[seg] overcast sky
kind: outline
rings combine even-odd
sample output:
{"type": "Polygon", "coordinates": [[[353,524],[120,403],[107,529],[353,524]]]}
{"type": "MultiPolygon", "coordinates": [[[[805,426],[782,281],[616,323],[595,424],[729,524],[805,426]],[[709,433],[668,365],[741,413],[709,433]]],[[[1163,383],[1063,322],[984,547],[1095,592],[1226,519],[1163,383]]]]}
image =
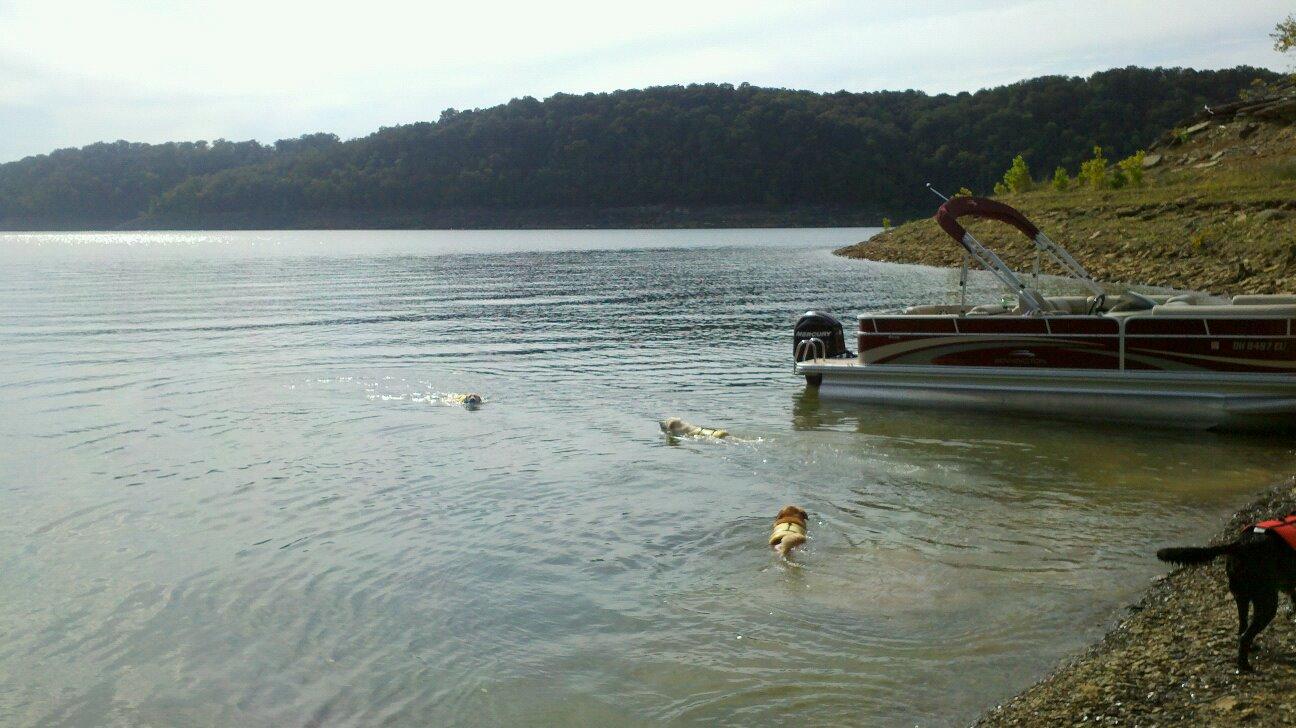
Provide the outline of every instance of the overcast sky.
{"type": "Polygon", "coordinates": [[[1084,74],[1129,64],[1217,68],[1246,64],[1286,69],[1290,62],[1272,50],[1269,31],[1294,8],[1291,0],[1100,0],[847,2],[830,0],[657,0],[634,2],[374,0],[281,2],[277,0],[0,0],[0,161],[103,140],[275,139],[323,130],[354,138],[393,124],[435,119],[443,108],[486,107],[519,97],[697,82],[727,82],[831,91],[917,88],[931,92],[971,90],[1044,74],[1084,74]]]}

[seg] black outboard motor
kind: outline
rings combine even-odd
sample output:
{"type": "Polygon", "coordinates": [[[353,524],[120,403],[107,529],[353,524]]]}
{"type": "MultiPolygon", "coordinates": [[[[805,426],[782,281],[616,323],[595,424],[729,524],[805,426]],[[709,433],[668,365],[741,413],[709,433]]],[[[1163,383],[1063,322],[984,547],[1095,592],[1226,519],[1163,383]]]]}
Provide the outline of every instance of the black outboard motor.
{"type": "MultiPolygon", "coordinates": [[[[825,312],[811,310],[802,315],[798,320],[794,329],[794,357],[796,354],[801,342],[815,337],[824,343],[824,354],[828,358],[847,358],[855,356],[846,347],[842,324],[831,315],[825,312]]],[[[801,359],[810,358],[816,355],[814,351],[803,350],[800,355],[801,359]]]]}

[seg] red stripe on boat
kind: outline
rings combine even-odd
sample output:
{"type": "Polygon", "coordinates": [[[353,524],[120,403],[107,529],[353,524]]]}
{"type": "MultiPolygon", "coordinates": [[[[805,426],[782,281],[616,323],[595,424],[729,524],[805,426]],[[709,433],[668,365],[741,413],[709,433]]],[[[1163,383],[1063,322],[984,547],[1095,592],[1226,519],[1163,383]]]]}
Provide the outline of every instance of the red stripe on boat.
{"type": "Polygon", "coordinates": [[[929,317],[907,316],[892,318],[877,318],[873,319],[878,332],[883,333],[895,332],[900,333],[957,333],[954,319],[949,317],[929,317]]]}
{"type": "Polygon", "coordinates": [[[1119,331],[1119,327],[1116,321],[1108,318],[1088,317],[1056,317],[1049,320],[1049,325],[1053,333],[1060,334],[1117,335],[1119,331]]]}
{"type": "Polygon", "coordinates": [[[1161,318],[1152,317],[1148,318],[1131,318],[1126,321],[1126,335],[1203,336],[1207,334],[1205,322],[1201,319],[1189,318],[1161,318]]]}
{"type": "Polygon", "coordinates": [[[1035,318],[981,318],[969,317],[958,320],[958,330],[962,333],[1029,334],[1048,334],[1048,327],[1043,319],[1035,318]]]}
{"type": "Polygon", "coordinates": [[[1287,329],[1288,323],[1286,319],[1217,319],[1211,318],[1208,323],[1210,335],[1276,336],[1284,336],[1288,333],[1287,329]]]}

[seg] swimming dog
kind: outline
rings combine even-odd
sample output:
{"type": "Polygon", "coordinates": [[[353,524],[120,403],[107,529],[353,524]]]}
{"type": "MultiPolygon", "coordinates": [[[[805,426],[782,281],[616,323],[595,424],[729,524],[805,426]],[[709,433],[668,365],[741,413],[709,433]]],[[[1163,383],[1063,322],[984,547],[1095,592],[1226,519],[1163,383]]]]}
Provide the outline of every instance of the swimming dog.
{"type": "Polygon", "coordinates": [[[1237,667],[1239,671],[1248,672],[1252,670],[1248,658],[1255,638],[1273,619],[1277,610],[1280,591],[1285,592],[1296,606],[1296,514],[1283,519],[1264,521],[1247,528],[1235,541],[1220,546],[1167,548],[1156,551],[1157,558],[1166,562],[1184,565],[1205,564],[1222,555],[1227,556],[1226,566],[1229,588],[1236,602],[1239,620],[1239,640],[1237,667]],[[1254,605],[1254,613],[1247,619],[1250,605],[1254,605]]]}
{"type": "Polygon", "coordinates": [[[728,437],[729,433],[723,429],[699,427],[688,423],[677,417],[672,417],[660,422],[659,425],[662,431],[668,435],[677,437],[682,436],[695,436],[722,439],[728,437]]]}
{"type": "Polygon", "coordinates": [[[484,401],[481,395],[476,393],[468,393],[464,394],[451,394],[446,397],[445,401],[450,404],[458,404],[470,409],[474,408],[482,404],[484,401]]]}
{"type": "Polygon", "coordinates": [[[768,543],[780,556],[786,558],[793,549],[807,541],[807,512],[794,505],[787,505],[781,509],[777,515],[768,543]]]}

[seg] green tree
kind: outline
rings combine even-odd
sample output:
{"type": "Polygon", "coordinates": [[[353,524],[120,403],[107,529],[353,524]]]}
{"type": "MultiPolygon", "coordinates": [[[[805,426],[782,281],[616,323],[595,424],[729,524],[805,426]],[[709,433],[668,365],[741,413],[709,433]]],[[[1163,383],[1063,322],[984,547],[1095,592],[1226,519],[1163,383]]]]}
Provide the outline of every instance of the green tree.
{"type": "Polygon", "coordinates": [[[1058,165],[1076,170],[1096,139],[1121,140],[1109,152],[1118,160],[1152,141],[1203,104],[1232,98],[1254,78],[1275,83],[1281,75],[1251,66],[1215,71],[1128,68],[1078,77],[1048,76],[969,93],[931,95],[916,91],[820,93],[744,85],[704,84],[520,99],[482,109],[450,110],[425,122],[386,127],[359,138],[342,140],[325,133],[268,144],[253,142],[103,143],[0,163],[0,228],[161,226],[165,227],[351,225],[476,225],[518,220],[522,210],[651,206],[823,206],[917,217],[932,206],[923,183],[937,176],[958,180],[983,193],[1003,177],[1002,160],[1020,154],[1041,171],[1058,165]]]}
{"type": "Polygon", "coordinates": [[[1014,159],[1009,169],[1004,173],[1002,181],[1007,190],[1014,193],[1027,192],[1034,186],[1027,163],[1022,155],[1018,154],[1014,159]]]}
{"type": "Polygon", "coordinates": [[[993,187],[993,194],[996,196],[1006,195],[1009,191],[1008,187],[1002,182],[996,182],[993,187]]]}
{"type": "Polygon", "coordinates": [[[1296,15],[1288,15],[1285,19],[1279,22],[1271,36],[1274,40],[1274,49],[1281,53],[1285,53],[1296,47],[1296,15]]]}
{"type": "Polygon", "coordinates": [[[1102,189],[1110,186],[1107,170],[1107,161],[1103,154],[1102,146],[1093,146],[1093,158],[1082,162],[1078,176],[1081,183],[1093,189],[1102,189]]]}
{"type": "Polygon", "coordinates": [[[889,217],[883,217],[882,222],[882,227],[886,230],[891,230],[891,222],[889,217]]]}
{"type": "MultiPolygon", "coordinates": [[[[1281,53],[1287,53],[1296,48],[1296,15],[1288,15],[1285,19],[1279,22],[1271,36],[1274,41],[1274,49],[1281,53]]],[[[1291,78],[1296,81],[1296,65],[1293,64],[1291,78]]]]}
{"type": "Polygon", "coordinates": [[[1057,191],[1065,191],[1069,188],[1071,181],[1066,169],[1062,165],[1055,168],[1051,183],[1052,188],[1057,191]]]}
{"type": "Polygon", "coordinates": [[[1124,176],[1130,186],[1137,187],[1144,187],[1143,164],[1145,156],[1145,151],[1140,150],[1132,155],[1120,161],[1117,166],[1124,176]]]}

